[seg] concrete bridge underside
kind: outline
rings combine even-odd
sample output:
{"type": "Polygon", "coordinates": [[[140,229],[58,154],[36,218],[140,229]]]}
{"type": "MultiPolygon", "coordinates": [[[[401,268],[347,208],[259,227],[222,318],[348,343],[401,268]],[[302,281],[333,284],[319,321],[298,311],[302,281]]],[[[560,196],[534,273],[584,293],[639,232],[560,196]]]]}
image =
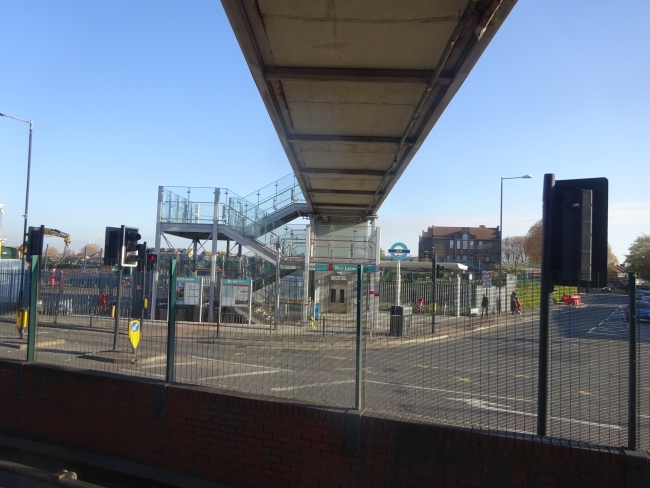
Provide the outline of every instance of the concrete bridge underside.
{"type": "Polygon", "coordinates": [[[250,69],[306,200],[311,215],[326,222],[361,222],[373,217],[515,4],[517,0],[399,0],[312,1],[294,0],[221,0],[250,69]]]}

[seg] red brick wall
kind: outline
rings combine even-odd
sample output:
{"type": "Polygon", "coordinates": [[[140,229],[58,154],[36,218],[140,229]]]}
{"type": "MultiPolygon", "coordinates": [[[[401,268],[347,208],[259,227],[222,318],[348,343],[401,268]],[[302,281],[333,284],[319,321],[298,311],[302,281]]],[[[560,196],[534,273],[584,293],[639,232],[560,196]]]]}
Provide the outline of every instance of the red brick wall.
{"type": "MultiPolygon", "coordinates": [[[[447,487],[516,486],[619,487],[632,486],[628,456],[622,449],[593,447],[575,442],[553,440],[541,441],[523,434],[489,433],[485,431],[444,427],[370,414],[359,417],[342,411],[289,404],[263,397],[239,396],[212,389],[174,385],[128,377],[10,361],[0,361],[0,432],[88,450],[241,487],[278,486],[338,487],[343,486],[443,486],[447,487]],[[354,430],[355,418],[361,430],[354,430]]],[[[647,477],[647,457],[641,457],[641,469],[633,472],[647,477]]]]}

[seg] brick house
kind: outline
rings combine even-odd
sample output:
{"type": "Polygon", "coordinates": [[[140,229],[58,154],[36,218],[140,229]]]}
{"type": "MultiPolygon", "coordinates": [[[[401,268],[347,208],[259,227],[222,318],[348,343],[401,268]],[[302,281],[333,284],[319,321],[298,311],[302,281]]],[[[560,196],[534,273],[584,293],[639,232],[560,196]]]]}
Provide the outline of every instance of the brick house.
{"type": "Polygon", "coordinates": [[[493,269],[494,265],[499,263],[500,250],[499,227],[491,228],[482,225],[478,227],[442,227],[430,226],[419,238],[418,253],[419,259],[423,259],[425,251],[430,252],[433,243],[435,255],[438,263],[452,262],[466,264],[476,270],[484,270],[493,269]]]}

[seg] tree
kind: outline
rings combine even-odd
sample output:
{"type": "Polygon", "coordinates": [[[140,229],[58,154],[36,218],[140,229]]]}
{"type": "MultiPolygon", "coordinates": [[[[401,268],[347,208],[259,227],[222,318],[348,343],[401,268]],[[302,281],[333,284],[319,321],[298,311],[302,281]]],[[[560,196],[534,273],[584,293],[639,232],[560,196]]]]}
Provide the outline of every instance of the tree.
{"type": "Polygon", "coordinates": [[[503,239],[503,259],[504,269],[516,263],[521,264],[528,262],[528,258],[525,250],[526,236],[516,236],[503,239]]]}
{"type": "Polygon", "coordinates": [[[89,243],[89,244],[80,250],[79,254],[83,256],[85,251],[88,257],[98,253],[101,249],[102,248],[98,245],[93,243],[89,243]]]}
{"type": "Polygon", "coordinates": [[[542,218],[530,227],[526,237],[524,246],[525,252],[530,263],[541,264],[542,252],[542,218]]]}
{"type": "Polygon", "coordinates": [[[382,249],[380,247],[380,261],[385,261],[386,259],[386,252],[382,249]]]}
{"type": "Polygon", "coordinates": [[[618,258],[614,255],[610,245],[608,242],[607,249],[607,269],[608,273],[613,273],[617,272],[616,268],[619,264],[619,262],[618,258]]]}
{"type": "Polygon", "coordinates": [[[645,279],[650,279],[650,235],[646,234],[641,234],[629,248],[629,253],[626,257],[625,265],[629,271],[638,273],[640,278],[645,279]]]}
{"type": "Polygon", "coordinates": [[[61,252],[55,247],[53,246],[49,246],[47,249],[47,255],[52,257],[61,256],[61,252]]]}

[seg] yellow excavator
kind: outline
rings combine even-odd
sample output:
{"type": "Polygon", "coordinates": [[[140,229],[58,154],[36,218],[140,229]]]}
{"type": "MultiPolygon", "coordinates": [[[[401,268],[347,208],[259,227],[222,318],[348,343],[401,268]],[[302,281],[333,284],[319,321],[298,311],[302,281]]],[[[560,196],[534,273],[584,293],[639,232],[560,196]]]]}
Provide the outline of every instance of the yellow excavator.
{"type": "Polygon", "coordinates": [[[56,229],[44,228],[44,234],[46,235],[58,237],[63,238],[64,242],[66,248],[70,245],[71,241],[70,235],[61,231],[56,229]]]}

